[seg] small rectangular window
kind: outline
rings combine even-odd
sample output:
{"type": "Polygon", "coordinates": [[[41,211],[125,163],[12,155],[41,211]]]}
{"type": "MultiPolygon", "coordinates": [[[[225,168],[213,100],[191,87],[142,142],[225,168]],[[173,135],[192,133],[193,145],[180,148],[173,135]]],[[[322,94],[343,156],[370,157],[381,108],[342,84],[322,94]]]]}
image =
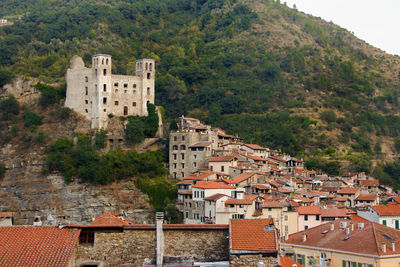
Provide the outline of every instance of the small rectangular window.
{"type": "Polygon", "coordinates": [[[107,104],[107,98],[105,96],[103,99],[103,104],[107,104]]]}
{"type": "Polygon", "coordinates": [[[107,85],[105,84],[103,84],[103,91],[106,92],[107,90],[107,85]]]}
{"type": "Polygon", "coordinates": [[[133,102],[132,104],[135,108],[136,106],[136,102],[133,102]]]}
{"type": "Polygon", "coordinates": [[[115,101],[115,102],[116,107],[119,103],[118,101],[115,101]]]}
{"type": "Polygon", "coordinates": [[[128,115],[128,107],[126,106],[124,106],[124,111],[123,111],[125,116],[128,115]]]}
{"type": "Polygon", "coordinates": [[[88,104],[88,100],[85,100],[85,103],[88,104]]]}
{"type": "Polygon", "coordinates": [[[150,95],[150,87],[147,87],[147,95],[150,95]]]}
{"type": "Polygon", "coordinates": [[[104,69],[103,72],[104,76],[107,75],[107,69],[104,69]]]}
{"type": "Polygon", "coordinates": [[[127,88],[128,86],[128,84],[126,83],[124,83],[124,88],[127,88]]]}
{"type": "MultiPolygon", "coordinates": [[[[136,88],[136,84],[133,84],[133,88],[136,88]]],[[[134,92],[136,92],[135,90],[134,92]]]]}
{"type": "Polygon", "coordinates": [[[118,87],[118,82],[115,82],[114,85],[116,87],[118,87]]]}
{"type": "Polygon", "coordinates": [[[85,82],[88,82],[88,77],[86,75],[85,80],[85,82]]]}
{"type": "Polygon", "coordinates": [[[94,241],[95,235],[93,231],[82,231],[79,237],[79,242],[80,244],[89,245],[93,245],[94,243],[94,241]]]}
{"type": "Polygon", "coordinates": [[[88,94],[88,87],[85,87],[85,92],[87,96],[88,94]]]}

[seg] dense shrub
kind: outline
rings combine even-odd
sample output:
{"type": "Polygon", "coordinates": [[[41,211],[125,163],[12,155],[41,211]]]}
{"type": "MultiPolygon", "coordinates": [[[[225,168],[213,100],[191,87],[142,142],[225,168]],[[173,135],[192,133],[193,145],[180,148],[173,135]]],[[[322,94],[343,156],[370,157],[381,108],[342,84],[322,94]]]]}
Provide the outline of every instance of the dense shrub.
{"type": "Polygon", "coordinates": [[[1,117],[2,120],[9,120],[19,114],[20,108],[18,101],[17,101],[13,95],[10,95],[10,96],[0,101],[0,105],[1,117]]]}
{"type": "Polygon", "coordinates": [[[106,144],[106,139],[107,131],[106,131],[102,129],[95,133],[94,141],[94,145],[95,149],[101,149],[105,148],[106,144]]]}
{"type": "Polygon", "coordinates": [[[322,112],[321,111],[320,117],[322,120],[328,123],[330,123],[335,122],[337,117],[336,118],[336,113],[332,110],[327,110],[322,112]]]}
{"type": "Polygon", "coordinates": [[[138,117],[140,116],[132,116],[128,117],[128,122],[125,128],[125,140],[130,144],[134,144],[139,143],[143,141],[145,137],[150,137],[148,138],[154,137],[157,131],[158,127],[159,118],[154,104],[148,104],[147,111],[148,109],[148,116],[138,117]]]}
{"type": "Polygon", "coordinates": [[[36,113],[27,109],[26,109],[23,114],[24,119],[24,123],[26,127],[34,127],[38,126],[42,124],[42,117],[36,113]]]}
{"type": "Polygon", "coordinates": [[[4,164],[0,162],[0,179],[3,179],[5,175],[6,169],[4,164]]]}

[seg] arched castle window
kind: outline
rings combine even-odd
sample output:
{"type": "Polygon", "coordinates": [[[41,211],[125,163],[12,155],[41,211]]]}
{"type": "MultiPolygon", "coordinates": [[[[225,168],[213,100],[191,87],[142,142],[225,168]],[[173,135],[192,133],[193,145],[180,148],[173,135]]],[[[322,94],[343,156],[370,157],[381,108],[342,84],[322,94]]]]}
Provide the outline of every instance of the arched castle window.
{"type": "Polygon", "coordinates": [[[147,79],[150,79],[150,73],[147,73],[147,79]]]}
{"type": "Polygon", "coordinates": [[[178,150],[178,146],[177,145],[173,145],[173,150],[178,150]]]}
{"type": "Polygon", "coordinates": [[[95,75],[97,78],[97,69],[95,69],[95,75]]]}
{"type": "Polygon", "coordinates": [[[103,91],[106,92],[107,90],[107,85],[105,84],[103,84],[103,91]]]}
{"type": "Polygon", "coordinates": [[[147,87],[147,95],[150,95],[150,87],[147,87]]]}
{"type": "Polygon", "coordinates": [[[152,71],[152,63],[150,63],[149,66],[149,70],[152,71]]]}
{"type": "Polygon", "coordinates": [[[102,64],[104,64],[104,57],[102,60],[102,64]]]}
{"type": "Polygon", "coordinates": [[[107,98],[105,96],[103,99],[103,104],[107,104],[107,98]]]}
{"type": "Polygon", "coordinates": [[[124,115],[128,115],[128,107],[126,106],[124,106],[124,112],[123,110],[124,114],[124,115]]]}
{"type": "Polygon", "coordinates": [[[106,61],[106,65],[108,65],[109,60],[107,58],[106,61]]]}
{"type": "Polygon", "coordinates": [[[88,87],[85,87],[85,92],[87,96],[88,94],[88,87]]]}
{"type": "Polygon", "coordinates": [[[147,72],[148,68],[148,63],[145,63],[145,69],[147,72]]]}
{"type": "Polygon", "coordinates": [[[107,75],[107,69],[104,69],[103,72],[104,76],[107,75]]]}

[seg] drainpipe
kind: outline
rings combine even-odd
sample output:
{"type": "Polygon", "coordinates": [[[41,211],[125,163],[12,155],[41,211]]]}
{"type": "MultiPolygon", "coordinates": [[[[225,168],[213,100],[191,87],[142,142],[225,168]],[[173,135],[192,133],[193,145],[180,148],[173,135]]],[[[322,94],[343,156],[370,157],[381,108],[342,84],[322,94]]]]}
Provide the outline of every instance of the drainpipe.
{"type": "Polygon", "coordinates": [[[164,216],[163,212],[156,212],[156,259],[156,266],[158,267],[162,267],[163,265],[163,261],[164,243],[163,224],[164,216]]]}

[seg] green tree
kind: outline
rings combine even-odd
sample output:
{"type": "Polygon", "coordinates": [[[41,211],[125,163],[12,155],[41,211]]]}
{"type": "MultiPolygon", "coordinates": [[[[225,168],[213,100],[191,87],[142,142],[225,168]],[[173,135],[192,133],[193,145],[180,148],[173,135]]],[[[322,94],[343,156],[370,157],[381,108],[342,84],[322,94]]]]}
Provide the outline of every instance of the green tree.
{"type": "Polygon", "coordinates": [[[128,122],[125,128],[125,139],[128,144],[134,144],[139,143],[143,141],[145,137],[144,132],[144,124],[140,117],[136,116],[134,117],[129,117],[128,122]]]}
{"type": "Polygon", "coordinates": [[[23,115],[25,122],[25,126],[28,127],[34,127],[38,126],[42,124],[42,117],[36,113],[27,109],[26,109],[23,114],[23,115]]]}
{"type": "Polygon", "coordinates": [[[94,145],[95,149],[101,149],[105,148],[106,144],[106,139],[107,131],[106,131],[102,129],[95,133],[94,141],[94,145]]]}
{"type": "Polygon", "coordinates": [[[330,123],[335,122],[337,118],[336,113],[332,110],[326,110],[320,113],[320,118],[324,121],[328,123],[330,123]]]}
{"type": "Polygon", "coordinates": [[[8,120],[12,118],[16,115],[18,115],[20,111],[20,107],[18,102],[13,95],[10,95],[9,97],[5,99],[0,101],[0,105],[1,117],[2,120],[8,120]]]}

